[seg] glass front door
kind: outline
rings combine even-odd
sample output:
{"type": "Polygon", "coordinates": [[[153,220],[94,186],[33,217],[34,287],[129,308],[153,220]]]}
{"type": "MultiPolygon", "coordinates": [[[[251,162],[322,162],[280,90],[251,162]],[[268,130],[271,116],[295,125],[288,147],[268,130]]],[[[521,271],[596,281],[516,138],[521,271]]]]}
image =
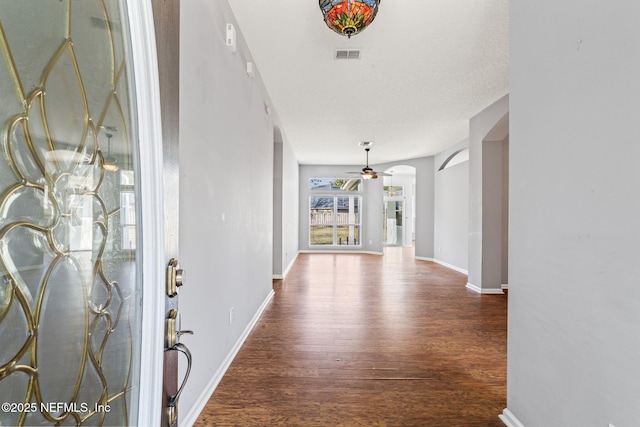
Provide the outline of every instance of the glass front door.
{"type": "Polygon", "coordinates": [[[140,356],[142,282],[140,273],[139,216],[138,151],[126,5],[123,0],[0,0],[0,229],[0,402],[5,402],[0,412],[0,426],[29,425],[137,425],[140,356]]]}

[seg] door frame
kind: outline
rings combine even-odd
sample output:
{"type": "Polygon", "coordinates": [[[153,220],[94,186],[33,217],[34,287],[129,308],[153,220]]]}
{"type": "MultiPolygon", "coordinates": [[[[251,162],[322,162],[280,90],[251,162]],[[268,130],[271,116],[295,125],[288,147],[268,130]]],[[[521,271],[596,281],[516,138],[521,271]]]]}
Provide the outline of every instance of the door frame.
{"type": "Polygon", "coordinates": [[[151,0],[128,0],[126,3],[130,28],[135,88],[134,88],[138,125],[140,164],[140,217],[142,221],[142,266],[143,292],[141,352],[145,353],[140,365],[140,389],[138,407],[138,425],[158,426],[161,422],[161,406],[163,382],[164,324],[164,292],[165,286],[164,251],[163,157],[160,95],[154,21],[151,0]]]}

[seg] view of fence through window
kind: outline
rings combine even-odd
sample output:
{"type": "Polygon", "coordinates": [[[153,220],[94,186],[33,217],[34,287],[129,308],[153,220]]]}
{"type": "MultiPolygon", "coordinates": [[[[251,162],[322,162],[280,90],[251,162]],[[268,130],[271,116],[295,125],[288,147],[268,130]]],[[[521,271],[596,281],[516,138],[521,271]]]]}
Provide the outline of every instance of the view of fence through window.
{"type": "Polygon", "coordinates": [[[309,178],[309,190],[320,194],[309,198],[310,226],[310,245],[344,245],[355,246],[360,245],[360,217],[362,198],[352,193],[361,191],[362,178],[349,179],[337,178],[309,178]],[[335,195],[326,193],[336,193],[335,195]]]}
{"type": "Polygon", "coordinates": [[[320,196],[318,197],[310,197],[310,245],[360,245],[360,214],[361,196],[320,196]]]}

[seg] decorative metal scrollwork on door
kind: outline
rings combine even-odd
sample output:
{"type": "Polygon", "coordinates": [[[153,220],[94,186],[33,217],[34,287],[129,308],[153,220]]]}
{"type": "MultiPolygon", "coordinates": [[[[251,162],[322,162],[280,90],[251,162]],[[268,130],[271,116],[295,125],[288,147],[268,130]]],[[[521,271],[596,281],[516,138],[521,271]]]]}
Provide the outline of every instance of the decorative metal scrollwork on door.
{"type": "Polygon", "coordinates": [[[0,401],[14,405],[0,411],[0,425],[51,425],[55,424],[128,425],[135,410],[139,364],[140,307],[141,292],[136,263],[135,149],[132,134],[127,57],[128,27],[121,0],[67,0],[55,1],[23,0],[0,0],[0,284],[0,401]]]}

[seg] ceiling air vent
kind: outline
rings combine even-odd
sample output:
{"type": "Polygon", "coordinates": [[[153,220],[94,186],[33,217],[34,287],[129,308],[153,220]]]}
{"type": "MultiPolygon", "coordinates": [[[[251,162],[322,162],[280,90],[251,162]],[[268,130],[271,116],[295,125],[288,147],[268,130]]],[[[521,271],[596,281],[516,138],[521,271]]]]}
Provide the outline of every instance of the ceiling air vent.
{"type": "Polygon", "coordinates": [[[373,145],[373,141],[362,141],[358,143],[358,147],[359,146],[367,148],[372,146],[373,145]]]}
{"type": "Polygon", "coordinates": [[[347,50],[341,49],[339,49],[335,51],[335,59],[337,60],[352,59],[360,59],[360,55],[361,51],[357,49],[351,49],[347,50]]]}

